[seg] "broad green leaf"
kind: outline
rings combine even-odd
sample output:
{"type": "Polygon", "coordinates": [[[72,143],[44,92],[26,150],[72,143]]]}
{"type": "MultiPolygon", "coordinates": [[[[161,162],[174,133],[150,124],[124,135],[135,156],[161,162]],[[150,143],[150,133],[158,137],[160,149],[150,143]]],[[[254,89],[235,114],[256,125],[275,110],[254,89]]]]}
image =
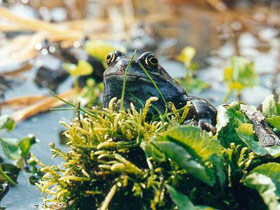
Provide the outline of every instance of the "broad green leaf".
{"type": "Polygon", "coordinates": [[[214,208],[206,206],[195,206],[191,201],[188,196],[185,195],[180,193],[173,188],[172,186],[168,185],[166,185],[166,187],[169,193],[172,200],[176,206],[177,206],[178,210],[214,210],[214,208]]]}
{"type": "Polygon", "coordinates": [[[215,178],[213,170],[210,169],[197,161],[195,155],[194,157],[189,154],[186,149],[177,144],[173,142],[163,141],[157,141],[156,144],[165,155],[176,163],[178,164],[178,166],[187,170],[187,172],[191,174],[198,179],[212,186],[215,184],[215,178]]]}
{"type": "Polygon", "coordinates": [[[12,131],[14,129],[16,124],[14,120],[10,117],[6,115],[4,115],[0,117],[0,130],[5,129],[8,131],[12,131]]]}
{"type": "Polygon", "coordinates": [[[21,140],[18,144],[19,148],[21,149],[22,153],[21,152],[22,157],[27,158],[28,155],[30,150],[31,146],[36,143],[36,138],[34,136],[31,136],[27,137],[21,140]]]}
{"type": "Polygon", "coordinates": [[[19,160],[21,157],[21,151],[19,147],[18,146],[17,139],[13,138],[0,138],[0,140],[3,152],[7,158],[11,159],[12,160],[19,160]]]}
{"type": "Polygon", "coordinates": [[[91,41],[87,41],[85,45],[85,51],[90,55],[96,58],[106,66],[106,58],[108,54],[114,50],[119,50],[125,53],[126,52],[126,48],[124,46],[111,43],[105,41],[93,40],[89,40],[91,41]]]}
{"type": "Polygon", "coordinates": [[[231,89],[239,91],[244,88],[247,87],[251,87],[257,84],[258,82],[258,78],[256,72],[255,74],[254,64],[250,62],[245,58],[241,57],[232,57],[231,60],[231,66],[225,68],[224,73],[224,79],[228,86],[230,90],[231,89]]]}
{"type": "Polygon", "coordinates": [[[225,185],[226,181],[226,177],[224,163],[223,159],[216,155],[212,155],[208,161],[212,163],[215,170],[215,175],[217,176],[218,180],[222,193],[224,193],[225,185]]]}
{"type": "Polygon", "coordinates": [[[218,138],[222,145],[227,148],[230,147],[230,143],[234,143],[237,145],[241,145],[246,146],[246,145],[240,138],[237,132],[237,128],[243,123],[248,123],[249,121],[244,114],[240,111],[240,104],[236,103],[233,103],[229,105],[231,106],[226,107],[226,113],[222,113],[224,114],[218,118],[218,122],[219,122],[220,130],[218,133],[218,138]],[[219,121],[223,120],[223,118],[227,121],[223,123],[219,121]]]}
{"type": "Polygon", "coordinates": [[[278,130],[280,131],[280,116],[274,116],[276,117],[266,118],[266,120],[267,122],[278,130]]]}
{"type": "Polygon", "coordinates": [[[277,109],[276,102],[274,96],[274,95],[270,94],[272,95],[267,96],[262,103],[262,110],[263,114],[267,117],[272,117],[276,115],[277,115],[277,109]]]}
{"type": "Polygon", "coordinates": [[[264,202],[267,206],[269,210],[274,210],[278,209],[278,204],[276,192],[276,187],[272,180],[272,179],[267,176],[266,175],[255,172],[250,174],[245,178],[244,183],[244,185],[257,191],[262,198],[264,202]]]}
{"type": "Polygon", "coordinates": [[[178,210],[182,210],[187,209],[191,210],[195,209],[194,205],[188,197],[188,196],[182,194],[178,192],[172,187],[170,185],[166,185],[166,187],[169,193],[171,198],[175,204],[178,208],[178,210]]]}
{"type": "Polygon", "coordinates": [[[167,139],[170,141],[177,143],[187,149],[191,151],[190,154],[194,153],[196,155],[203,161],[207,161],[210,157],[211,155],[215,154],[219,156],[221,156],[223,152],[222,147],[218,141],[212,137],[207,132],[203,131],[198,127],[186,126],[180,126],[168,130],[161,135],[162,137],[167,139]]]}
{"type": "Polygon", "coordinates": [[[276,193],[279,198],[280,196],[280,163],[277,163],[272,162],[264,164],[263,164],[253,169],[251,173],[257,173],[262,174],[268,177],[272,180],[276,187],[276,193]]]}
{"type": "Polygon", "coordinates": [[[224,150],[217,140],[212,137],[206,132],[197,127],[185,126],[179,126],[171,129],[163,133],[157,137],[154,141],[158,146],[166,155],[168,157],[175,161],[180,167],[187,169],[189,173],[190,173],[199,179],[212,186],[215,182],[214,170],[207,167],[203,164],[207,161],[211,161],[211,157],[214,155],[221,157],[224,150]]]}
{"type": "Polygon", "coordinates": [[[255,137],[254,135],[253,128],[252,124],[247,123],[244,123],[240,124],[237,130],[237,133],[240,138],[254,153],[258,155],[263,156],[267,154],[266,150],[259,145],[257,141],[255,141],[255,137]]]}

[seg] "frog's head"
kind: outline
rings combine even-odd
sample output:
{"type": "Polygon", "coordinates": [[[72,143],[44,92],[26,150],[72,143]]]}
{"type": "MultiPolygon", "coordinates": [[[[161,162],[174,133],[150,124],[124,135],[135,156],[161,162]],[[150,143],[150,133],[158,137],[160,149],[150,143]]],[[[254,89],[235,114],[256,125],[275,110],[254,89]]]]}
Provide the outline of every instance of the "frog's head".
{"type": "Polygon", "coordinates": [[[153,104],[161,111],[164,111],[165,105],[161,97],[159,92],[151,80],[146,74],[143,69],[143,67],[150,76],[161,92],[167,102],[172,101],[177,107],[181,107],[185,105],[185,97],[187,96],[183,88],[172,78],[169,75],[159,64],[158,59],[153,53],[148,52],[144,53],[136,59],[132,60],[130,67],[129,64],[131,60],[123,53],[119,51],[112,51],[107,57],[108,68],[104,71],[104,82],[105,86],[104,97],[104,103],[107,107],[109,102],[113,97],[121,98],[124,77],[126,68],[127,68],[124,105],[127,107],[132,103],[138,108],[142,108],[146,100],[154,96],[159,98],[158,102],[153,104]]]}

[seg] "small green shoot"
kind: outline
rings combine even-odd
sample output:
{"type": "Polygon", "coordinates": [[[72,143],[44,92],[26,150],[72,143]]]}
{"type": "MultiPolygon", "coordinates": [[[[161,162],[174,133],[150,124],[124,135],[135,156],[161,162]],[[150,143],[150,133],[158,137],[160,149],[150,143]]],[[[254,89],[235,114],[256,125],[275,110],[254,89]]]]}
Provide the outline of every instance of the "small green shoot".
{"type": "Polygon", "coordinates": [[[176,57],[177,60],[183,62],[185,66],[187,69],[191,66],[193,57],[195,56],[196,52],[195,48],[191,47],[192,46],[188,46],[184,48],[183,49],[180,54],[176,57]]]}
{"type": "Polygon", "coordinates": [[[195,78],[195,72],[198,68],[198,65],[194,63],[192,63],[192,59],[193,59],[196,53],[195,49],[193,47],[187,46],[181,52],[176,58],[178,61],[182,62],[187,70],[187,75],[183,78],[178,80],[179,83],[184,86],[185,90],[189,92],[196,91],[200,92],[208,88],[209,88],[210,85],[206,82],[203,81],[198,78],[195,78]]]}
{"type": "Polygon", "coordinates": [[[89,75],[93,72],[93,68],[87,61],[81,60],[80,60],[77,65],[69,63],[64,63],[63,66],[66,71],[72,76],[73,76],[74,80],[74,87],[76,92],[76,96],[78,96],[79,90],[79,85],[78,80],[79,76],[82,76],[89,75]]]}

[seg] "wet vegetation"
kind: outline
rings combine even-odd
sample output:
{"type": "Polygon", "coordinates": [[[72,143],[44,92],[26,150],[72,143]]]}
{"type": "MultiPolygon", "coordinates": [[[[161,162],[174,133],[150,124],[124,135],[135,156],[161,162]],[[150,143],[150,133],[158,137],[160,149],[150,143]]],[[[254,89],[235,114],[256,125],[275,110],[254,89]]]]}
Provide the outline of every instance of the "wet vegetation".
{"type": "MultiPolygon", "coordinates": [[[[186,106],[183,110],[175,110],[162,116],[162,120],[146,121],[146,115],[151,104],[158,99],[152,98],[147,101],[144,109],[139,112],[134,108],[119,111],[120,101],[112,100],[108,108],[93,107],[92,109],[80,109],[84,114],[77,112],[78,116],[69,124],[61,122],[68,130],[63,134],[70,140],[67,144],[69,148],[68,152],[63,152],[52,143],[50,145],[53,157],[63,159],[63,166],[45,165],[36,158],[36,162],[42,167],[41,171],[45,173],[37,185],[40,190],[46,194],[44,202],[46,208],[59,209],[63,208],[78,209],[124,209],[172,209],[176,206],[180,209],[278,209],[279,162],[280,148],[279,131],[276,127],[265,125],[264,122],[256,125],[256,120],[251,120],[246,115],[247,108],[255,114],[263,115],[253,107],[249,107],[243,104],[235,103],[220,108],[219,117],[218,134],[214,136],[192,125],[181,125],[190,107],[186,106]],[[268,141],[268,135],[274,135],[276,141],[268,147],[261,146],[268,141]],[[258,130],[265,130],[259,134],[258,130]]],[[[280,112],[275,110],[280,104],[270,97],[270,102],[264,104],[263,110],[273,111],[273,120],[279,119],[280,112]]]]}

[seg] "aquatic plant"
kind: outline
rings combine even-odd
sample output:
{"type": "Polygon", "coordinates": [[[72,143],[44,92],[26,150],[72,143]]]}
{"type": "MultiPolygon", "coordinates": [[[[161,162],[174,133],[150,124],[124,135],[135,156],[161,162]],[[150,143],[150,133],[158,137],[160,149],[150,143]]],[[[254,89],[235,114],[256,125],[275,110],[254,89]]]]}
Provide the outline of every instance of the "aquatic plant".
{"type": "Polygon", "coordinates": [[[243,57],[241,57],[235,56],[237,57],[232,57],[230,61],[230,66],[226,67],[224,70],[224,80],[228,88],[227,94],[226,95],[224,99],[224,102],[228,102],[227,101],[232,93],[235,92],[237,98],[240,96],[241,92],[244,88],[252,87],[258,84],[258,77],[255,71],[254,64],[243,57]]]}
{"type": "Polygon", "coordinates": [[[65,63],[64,62],[63,67],[74,79],[74,86],[76,93],[77,96],[79,92],[79,85],[78,78],[81,76],[90,75],[93,71],[94,70],[92,66],[86,61],[80,59],[77,65],[69,63],[65,63]]]}
{"type": "Polygon", "coordinates": [[[193,47],[187,46],[184,48],[183,48],[181,52],[176,58],[178,61],[182,62],[187,70],[187,73],[185,77],[178,80],[178,82],[182,85],[183,85],[187,92],[197,91],[200,92],[210,87],[210,86],[207,82],[203,81],[196,77],[196,70],[198,69],[198,65],[197,64],[192,62],[193,59],[196,53],[196,51],[193,47]]]}
{"type": "MultiPolygon", "coordinates": [[[[11,163],[4,162],[4,157],[0,157],[0,202],[8,190],[8,185],[16,185],[17,183],[16,181],[20,170],[24,170],[27,165],[30,157],[30,152],[31,146],[37,142],[35,137],[33,135],[29,135],[29,136],[19,140],[15,138],[0,137],[0,142],[1,148],[5,157],[15,162],[11,163]]],[[[15,121],[7,115],[2,115],[0,118],[0,131],[5,130],[10,132],[13,131],[16,125],[15,121]]]]}
{"type": "MultiPolygon", "coordinates": [[[[250,115],[263,114],[254,108],[243,104],[235,103],[219,108],[218,125],[218,133],[214,136],[192,125],[179,125],[184,122],[189,110],[189,104],[181,110],[176,110],[170,103],[170,111],[164,118],[150,119],[147,115],[150,106],[158,98],[149,98],[143,110],[137,111],[132,104],[129,110],[120,109],[120,101],[112,99],[108,108],[93,107],[92,109],[78,108],[77,117],[69,124],[61,122],[67,129],[65,135],[68,139],[68,151],[64,152],[57,148],[51,142],[50,146],[54,157],[62,158],[63,162],[62,166],[52,165],[54,166],[45,165],[33,156],[34,160],[42,167],[41,171],[45,173],[37,185],[40,190],[45,194],[44,203],[44,208],[57,209],[173,209],[276,209],[280,206],[278,202],[280,181],[279,177],[280,169],[279,159],[280,155],[280,147],[276,141],[274,145],[263,146],[263,142],[269,140],[270,135],[274,135],[275,139],[279,138],[277,128],[264,123],[260,123],[250,115]],[[84,112],[83,116],[80,112],[84,112]]],[[[269,109],[274,106],[278,107],[278,102],[272,101],[269,109]]]]}

